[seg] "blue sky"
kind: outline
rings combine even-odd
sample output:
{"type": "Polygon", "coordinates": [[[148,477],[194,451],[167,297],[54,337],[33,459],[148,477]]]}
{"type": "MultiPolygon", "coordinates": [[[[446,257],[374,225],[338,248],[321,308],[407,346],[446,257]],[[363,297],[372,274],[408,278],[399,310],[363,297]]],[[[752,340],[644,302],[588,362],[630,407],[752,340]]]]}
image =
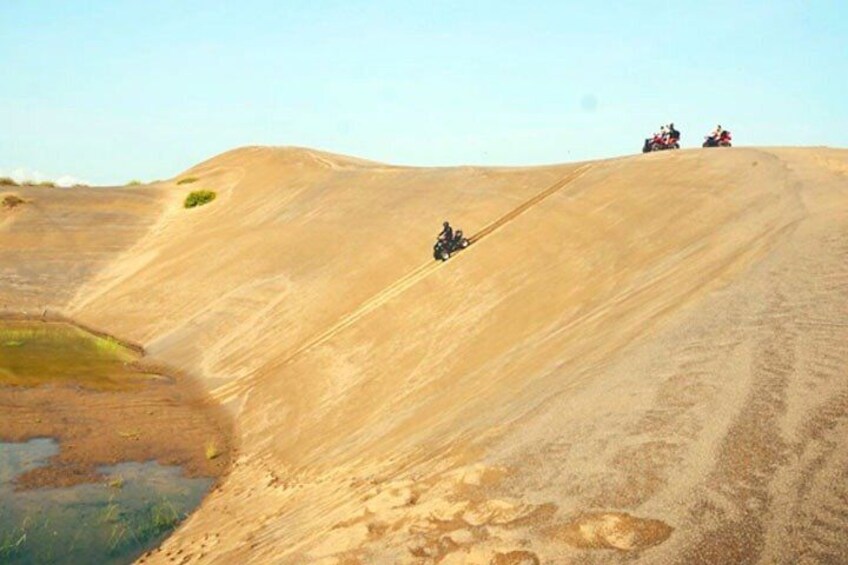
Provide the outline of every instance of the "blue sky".
{"type": "Polygon", "coordinates": [[[556,163],[639,152],[643,138],[670,120],[683,132],[683,146],[695,146],[717,122],[734,132],[734,141],[743,145],[848,145],[848,1],[633,1],[629,2],[401,1],[100,1],[2,0],[0,6],[0,173],[36,171],[49,178],[69,175],[99,184],[169,177],[221,151],[247,144],[307,146],[399,164],[422,165],[488,164],[497,165],[556,163]]]}

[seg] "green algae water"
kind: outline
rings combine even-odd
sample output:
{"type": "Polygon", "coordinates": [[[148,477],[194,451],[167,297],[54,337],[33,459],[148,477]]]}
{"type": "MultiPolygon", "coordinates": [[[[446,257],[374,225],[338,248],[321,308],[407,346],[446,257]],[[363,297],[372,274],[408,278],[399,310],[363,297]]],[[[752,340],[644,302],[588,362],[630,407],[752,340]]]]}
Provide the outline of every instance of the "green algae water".
{"type": "MultiPolygon", "coordinates": [[[[150,397],[151,389],[176,386],[172,380],[140,370],[141,353],[110,338],[92,334],[70,324],[35,321],[0,321],[0,476],[0,564],[100,564],[113,565],[129,563],[162,542],[200,502],[215,480],[207,477],[187,478],[180,467],[161,465],[153,461],[120,463],[95,467],[102,480],[69,486],[23,488],[22,475],[35,469],[55,467],[61,472],[72,467],[56,462],[61,450],[74,448],[71,444],[91,442],[96,434],[114,436],[111,443],[94,444],[108,454],[121,447],[121,442],[137,442],[138,437],[119,435],[126,426],[134,426],[143,431],[145,420],[128,420],[128,403],[139,401],[148,409],[149,419],[164,417],[171,397],[150,397]],[[40,437],[39,429],[74,430],[68,447],[52,438],[40,437]],[[99,420],[93,415],[85,415],[90,406],[110,407],[112,420],[99,420]],[[80,412],[60,413],[72,400],[80,412]],[[115,429],[98,425],[108,421],[115,429]],[[96,404],[101,399],[111,399],[106,404],[96,404]]],[[[174,442],[164,437],[153,441],[168,442],[164,447],[173,447],[174,442]]]]}
{"type": "Polygon", "coordinates": [[[163,466],[154,462],[140,463],[123,463],[98,469],[108,478],[105,483],[87,484],[64,488],[46,488],[19,491],[15,489],[14,478],[26,471],[44,464],[47,459],[58,452],[59,445],[51,439],[40,438],[21,443],[0,443],[0,563],[17,565],[94,563],[111,565],[130,563],[145,551],[157,546],[199,503],[213,483],[211,478],[185,478],[178,467],[163,466]]]}
{"type": "Polygon", "coordinates": [[[111,338],[94,335],[70,324],[47,322],[8,321],[0,323],[0,385],[33,386],[71,382],[82,387],[102,390],[127,387],[153,377],[137,370],[133,364],[141,354],[111,338]]]}

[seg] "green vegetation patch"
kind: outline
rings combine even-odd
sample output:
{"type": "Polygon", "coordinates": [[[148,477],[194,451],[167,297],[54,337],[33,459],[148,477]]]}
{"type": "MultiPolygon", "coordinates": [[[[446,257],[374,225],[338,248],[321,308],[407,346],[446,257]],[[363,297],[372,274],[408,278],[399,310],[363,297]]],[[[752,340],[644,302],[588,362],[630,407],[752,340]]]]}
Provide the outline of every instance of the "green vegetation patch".
{"type": "Polygon", "coordinates": [[[180,185],[193,183],[200,179],[196,178],[198,177],[186,177],[177,181],[176,185],[180,185]]]}
{"type": "Polygon", "coordinates": [[[19,183],[18,183],[13,179],[9,177],[0,177],[0,186],[19,186],[19,183]]]}
{"type": "Polygon", "coordinates": [[[126,186],[139,186],[143,184],[142,181],[135,179],[133,179],[126,184],[126,186]]]}
{"type": "Polygon", "coordinates": [[[184,208],[191,208],[204,205],[210,202],[216,198],[216,192],[207,190],[192,191],[186,198],[184,204],[184,208]]]}
{"type": "Polygon", "coordinates": [[[93,390],[112,390],[125,389],[147,380],[146,375],[134,368],[133,363],[140,358],[139,354],[111,337],[94,335],[70,325],[59,323],[25,322],[8,321],[0,324],[0,386],[20,386],[29,387],[55,383],[71,383],[93,390]]]}

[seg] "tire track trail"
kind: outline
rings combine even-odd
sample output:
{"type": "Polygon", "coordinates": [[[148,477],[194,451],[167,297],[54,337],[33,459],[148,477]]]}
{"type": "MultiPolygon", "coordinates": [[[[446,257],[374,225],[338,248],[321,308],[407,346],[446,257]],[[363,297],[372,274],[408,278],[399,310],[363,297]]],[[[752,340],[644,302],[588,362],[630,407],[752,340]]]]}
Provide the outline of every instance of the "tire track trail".
{"type": "Polygon", "coordinates": [[[579,167],[546,189],[517,207],[508,213],[487,225],[469,238],[470,243],[474,243],[481,240],[518,217],[525,212],[576,180],[588,171],[591,165],[587,164],[579,167]]]}
{"type": "MultiPolygon", "coordinates": [[[[277,368],[285,366],[301,355],[325,342],[354,324],[364,317],[401,294],[443,266],[443,262],[428,260],[365,301],[352,311],[344,315],[334,324],[324,331],[310,339],[277,364],[277,368]]],[[[469,244],[476,244],[498,230],[507,225],[518,217],[579,178],[589,170],[590,165],[586,164],[577,168],[544,190],[482,228],[469,237],[469,244]]],[[[220,386],[211,392],[212,397],[221,402],[228,402],[243,392],[254,381],[256,377],[247,377],[220,386]]]]}

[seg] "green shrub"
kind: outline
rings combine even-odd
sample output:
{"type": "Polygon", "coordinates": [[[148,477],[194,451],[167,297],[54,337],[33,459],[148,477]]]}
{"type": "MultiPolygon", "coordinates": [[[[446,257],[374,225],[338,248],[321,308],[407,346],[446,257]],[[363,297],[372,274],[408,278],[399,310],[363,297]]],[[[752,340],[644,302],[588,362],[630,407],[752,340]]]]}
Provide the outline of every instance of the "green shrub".
{"type": "Polygon", "coordinates": [[[184,204],[184,208],[191,208],[204,205],[210,202],[216,198],[216,192],[206,190],[192,191],[186,198],[184,204]]]}
{"type": "Polygon", "coordinates": [[[198,177],[185,177],[185,178],[178,180],[176,184],[179,185],[188,184],[193,183],[200,179],[196,178],[198,177]]]}
{"type": "Polygon", "coordinates": [[[55,182],[49,181],[42,181],[37,184],[37,186],[51,188],[56,188],[57,186],[55,182]]]}
{"type": "Polygon", "coordinates": [[[126,184],[126,186],[138,186],[143,184],[142,181],[135,179],[133,179],[126,184]]]}
{"type": "Polygon", "coordinates": [[[0,177],[0,186],[19,186],[19,184],[13,179],[9,177],[0,177]]]}

